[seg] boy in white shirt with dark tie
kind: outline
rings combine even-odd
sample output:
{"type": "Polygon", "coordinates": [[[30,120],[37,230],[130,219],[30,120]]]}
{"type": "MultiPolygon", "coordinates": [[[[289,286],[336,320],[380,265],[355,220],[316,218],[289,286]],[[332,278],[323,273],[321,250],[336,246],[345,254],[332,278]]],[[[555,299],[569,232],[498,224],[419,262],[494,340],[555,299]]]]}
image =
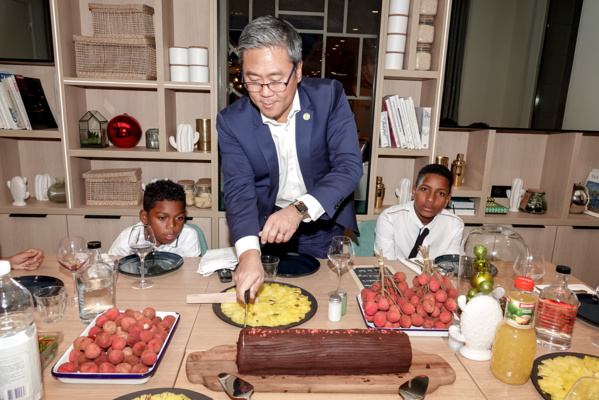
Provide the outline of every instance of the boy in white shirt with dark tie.
{"type": "Polygon", "coordinates": [[[419,245],[430,245],[430,260],[445,254],[459,254],[464,225],[461,218],[449,212],[445,208],[451,198],[451,189],[453,182],[453,176],[446,166],[435,164],[429,164],[420,170],[415,184],[412,189],[412,201],[387,208],[378,218],[375,231],[375,245],[374,249],[377,253],[382,249],[384,257],[390,260],[398,260],[417,256],[419,245]]]}

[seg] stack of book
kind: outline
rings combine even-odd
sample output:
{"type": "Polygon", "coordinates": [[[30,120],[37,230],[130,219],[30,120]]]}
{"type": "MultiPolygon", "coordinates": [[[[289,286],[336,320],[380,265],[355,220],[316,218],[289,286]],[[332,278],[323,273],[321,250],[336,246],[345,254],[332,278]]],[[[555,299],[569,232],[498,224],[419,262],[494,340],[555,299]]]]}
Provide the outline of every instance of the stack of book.
{"type": "Polygon", "coordinates": [[[383,97],[383,102],[381,116],[380,147],[390,147],[410,149],[429,149],[429,140],[431,120],[431,107],[415,107],[412,97],[403,98],[396,95],[388,95],[383,97]]]}
{"type": "Polygon", "coordinates": [[[24,76],[5,73],[0,73],[0,129],[24,129],[28,130],[37,129],[46,129],[57,128],[57,125],[46,99],[40,80],[35,78],[23,77],[24,76]]]}
{"type": "Polygon", "coordinates": [[[474,202],[469,198],[452,197],[448,203],[447,210],[457,215],[475,215],[474,202]]]}

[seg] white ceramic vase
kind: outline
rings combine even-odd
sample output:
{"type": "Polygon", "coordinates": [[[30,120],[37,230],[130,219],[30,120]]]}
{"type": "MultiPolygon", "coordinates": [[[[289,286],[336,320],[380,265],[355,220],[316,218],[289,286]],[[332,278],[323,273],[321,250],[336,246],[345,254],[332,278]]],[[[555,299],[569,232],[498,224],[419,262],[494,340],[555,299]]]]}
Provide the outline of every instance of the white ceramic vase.
{"type": "Polygon", "coordinates": [[[48,189],[52,184],[52,180],[49,174],[39,174],[35,176],[35,196],[38,201],[49,201],[47,194],[48,189]]]}
{"type": "Polygon", "coordinates": [[[449,328],[449,335],[454,339],[465,344],[460,349],[460,353],[466,358],[477,361],[488,361],[491,357],[491,346],[493,342],[497,325],[502,321],[502,314],[500,304],[495,298],[490,295],[479,295],[473,298],[467,303],[466,296],[462,295],[458,297],[458,304],[462,311],[459,326],[454,325],[449,328]]]}
{"type": "Polygon", "coordinates": [[[29,193],[26,188],[27,180],[25,177],[15,176],[9,181],[7,183],[14,201],[13,201],[12,205],[17,206],[25,206],[26,204],[24,200],[29,198],[29,193]]]}
{"type": "Polygon", "coordinates": [[[523,180],[519,178],[515,178],[512,182],[511,189],[506,190],[506,193],[510,201],[509,203],[510,205],[509,211],[514,212],[519,212],[519,205],[523,196],[525,192],[523,188],[523,180]]]}
{"type": "Polygon", "coordinates": [[[409,202],[411,198],[411,183],[410,179],[406,178],[402,178],[400,181],[399,187],[397,188],[395,192],[398,198],[398,204],[403,204],[409,202]]]}
{"type": "Polygon", "coordinates": [[[191,124],[179,124],[177,128],[176,139],[173,136],[169,137],[169,142],[173,148],[180,152],[192,152],[194,149],[194,145],[198,142],[199,138],[199,133],[194,131],[191,124]]]}

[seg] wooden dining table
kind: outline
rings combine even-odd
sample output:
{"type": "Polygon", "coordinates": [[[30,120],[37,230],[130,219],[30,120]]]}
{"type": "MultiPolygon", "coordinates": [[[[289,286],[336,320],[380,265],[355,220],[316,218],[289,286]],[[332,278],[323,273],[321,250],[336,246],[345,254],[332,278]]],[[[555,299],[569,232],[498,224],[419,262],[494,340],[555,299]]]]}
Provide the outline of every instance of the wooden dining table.
{"type": "MultiPolygon", "coordinates": [[[[154,307],[157,311],[178,312],[181,318],[162,360],[150,380],[143,384],[102,384],[62,383],[52,376],[51,367],[86,327],[79,319],[78,310],[74,303],[68,304],[63,320],[49,324],[41,322],[37,313],[35,321],[39,332],[59,331],[64,335],[56,358],[43,372],[44,398],[48,400],[73,398],[98,399],[111,399],[141,390],[160,388],[180,388],[192,390],[215,400],[225,400],[230,398],[223,390],[213,391],[198,383],[191,383],[187,376],[186,360],[191,353],[208,350],[216,346],[236,344],[240,329],[218,318],[210,304],[186,304],[186,296],[190,294],[220,292],[234,283],[221,283],[216,273],[206,278],[197,272],[200,258],[185,258],[182,268],[154,278],[155,284],[151,289],[137,290],[130,287],[136,277],[120,274],[117,283],[116,300],[118,308],[141,310],[146,307],[154,307]]],[[[413,337],[409,338],[413,349],[427,353],[437,354],[455,370],[456,379],[454,383],[442,386],[425,397],[429,400],[442,399],[542,399],[530,380],[523,385],[507,385],[495,378],[491,372],[488,361],[473,361],[450,349],[446,337],[413,337]]],[[[312,294],[318,303],[318,310],[314,316],[299,327],[310,329],[366,329],[356,297],[360,290],[350,272],[346,270],[342,276],[341,287],[348,292],[347,313],[339,322],[329,322],[328,317],[328,293],[337,288],[337,270],[326,260],[320,260],[320,267],[314,274],[292,278],[277,278],[278,282],[296,285],[312,294]]],[[[327,393],[255,392],[251,398],[255,400],[310,400],[314,399],[341,400],[366,399],[395,400],[400,398],[397,393],[390,394],[366,393],[327,393]]],[[[577,318],[570,351],[599,356],[599,347],[591,345],[590,336],[599,333],[599,329],[577,318]]],[[[46,275],[59,278],[64,282],[69,294],[73,294],[73,283],[70,272],[59,266],[53,255],[47,255],[41,267],[35,271],[12,271],[12,277],[27,275],[46,275]]],[[[499,271],[495,285],[509,288],[515,275],[510,264],[495,263],[499,271]]],[[[399,261],[389,261],[385,263],[396,271],[405,271],[410,282],[415,273],[399,261]]],[[[555,276],[555,266],[547,262],[547,273],[537,284],[551,284],[555,276]]],[[[353,266],[377,266],[376,258],[355,258],[353,266]]],[[[536,357],[554,352],[537,344],[536,357]]],[[[583,283],[572,276],[569,283],[583,283]]]]}

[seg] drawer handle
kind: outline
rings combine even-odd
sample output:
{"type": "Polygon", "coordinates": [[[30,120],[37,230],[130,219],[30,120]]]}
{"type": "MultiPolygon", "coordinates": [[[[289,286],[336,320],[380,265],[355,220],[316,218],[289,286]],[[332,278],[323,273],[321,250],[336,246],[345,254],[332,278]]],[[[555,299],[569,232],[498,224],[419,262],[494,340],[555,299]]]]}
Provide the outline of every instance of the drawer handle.
{"type": "Polygon", "coordinates": [[[578,229],[595,230],[599,230],[599,226],[572,226],[573,229],[578,229]]]}
{"type": "Polygon", "coordinates": [[[47,214],[9,214],[9,217],[14,218],[46,218],[47,216],[47,214]]]}
{"type": "Polygon", "coordinates": [[[114,215],[86,215],[85,214],[84,219],[120,219],[121,217],[122,216],[114,215]]]}
{"type": "Polygon", "coordinates": [[[512,224],[512,227],[517,228],[545,228],[545,225],[537,225],[519,224],[512,224]]]}

